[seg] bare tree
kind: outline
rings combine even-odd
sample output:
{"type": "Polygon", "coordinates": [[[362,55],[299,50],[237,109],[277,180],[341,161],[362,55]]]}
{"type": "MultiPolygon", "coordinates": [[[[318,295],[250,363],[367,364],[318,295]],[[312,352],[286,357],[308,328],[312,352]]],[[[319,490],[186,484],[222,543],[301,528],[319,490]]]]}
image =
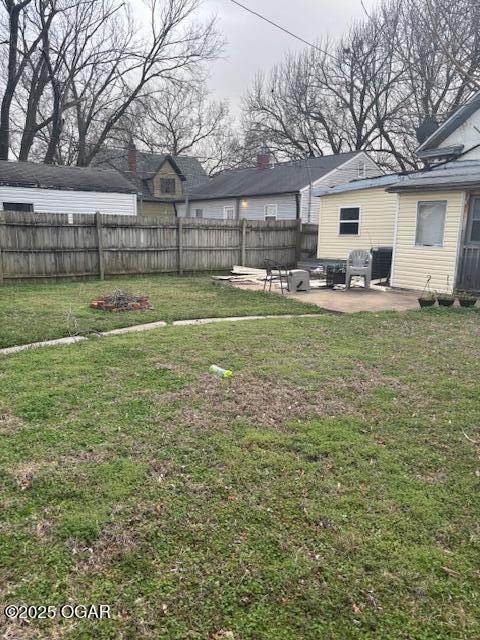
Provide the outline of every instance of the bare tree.
{"type": "Polygon", "coordinates": [[[323,42],[301,54],[287,57],[268,74],[260,74],[246,97],[244,109],[247,129],[260,131],[266,144],[280,157],[298,158],[361,149],[371,152],[387,168],[411,169],[417,167],[414,151],[417,145],[415,130],[427,117],[442,121],[465,101],[479,85],[480,37],[480,4],[475,0],[386,0],[361,22],[352,26],[337,44],[323,42]]]}
{"type": "MultiPolygon", "coordinates": [[[[221,44],[215,31],[213,18],[202,25],[194,20],[200,0],[145,0],[150,18],[148,26],[137,24],[124,0],[28,0],[32,3],[23,27],[16,22],[13,6],[10,32],[17,43],[20,35],[23,45],[12,81],[8,85],[9,107],[16,97],[16,129],[19,139],[19,156],[23,161],[32,155],[46,162],[74,162],[81,166],[88,165],[125,115],[129,113],[137,102],[149,96],[154,81],[186,83],[194,76],[200,77],[200,65],[216,56],[221,44]]],[[[4,118],[10,123],[10,111],[5,109],[4,118]]],[[[15,0],[3,0],[11,5],[15,0]]]]}
{"type": "MultiPolygon", "coordinates": [[[[24,49],[19,56],[19,44],[20,22],[29,20],[27,11],[34,0],[3,0],[3,5],[8,17],[7,36],[5,43],[8,47],[8,55],[7,76],[0,108],[0,159],[8,159],[10,147],[10,120],[11,108],[17,86],[23,74],[29,58],[35,51],[42,40],[44,33],[41,29],[29,43],[24,42],[24,49]]],[[[55,0],[37,0],[36,7],[45,15],[44,28],[48,29],[56,13],[55,0]]]]}
{"type": "Polygon", "coordinates": [[[229,114],[228,105],[224,102],[209,102],[208,93],[204,83],[189,82],[180,84],[170,83],[146,97],[141,102],[133,119],[137,124],[135,131],[135,137],[143,146],[153,151],[167,151],[174,155],[194,153],[196,149],[214,136],[223,128],[229,124],[229,114]]]}

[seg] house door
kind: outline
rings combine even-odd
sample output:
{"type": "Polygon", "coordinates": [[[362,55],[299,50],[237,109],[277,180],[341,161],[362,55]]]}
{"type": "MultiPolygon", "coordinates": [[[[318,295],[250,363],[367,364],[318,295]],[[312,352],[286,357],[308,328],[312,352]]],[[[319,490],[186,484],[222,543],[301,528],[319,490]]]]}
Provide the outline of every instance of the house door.
{"type": "Polygon", "coordinates": [[[473,196],[471,201],[463,245],[459,274],[457,282],[457,288],[476,291],[480,291],[480,196],[473,196]]]}

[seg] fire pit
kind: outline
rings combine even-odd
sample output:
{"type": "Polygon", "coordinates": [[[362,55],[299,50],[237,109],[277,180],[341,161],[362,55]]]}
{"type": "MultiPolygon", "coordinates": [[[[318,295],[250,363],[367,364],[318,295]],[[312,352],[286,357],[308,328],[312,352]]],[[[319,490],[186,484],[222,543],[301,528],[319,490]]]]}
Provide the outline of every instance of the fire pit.
{"type": "Polygon", "coordinates": [[[148,296],[144,295],[133,294],[129,292],[121,290],[117,290],[112,293],[95,299],[90,302],[90,307],[96,309],[114,312],[121,312],[137,310],[145,310],[153,308],[148,296]]]}

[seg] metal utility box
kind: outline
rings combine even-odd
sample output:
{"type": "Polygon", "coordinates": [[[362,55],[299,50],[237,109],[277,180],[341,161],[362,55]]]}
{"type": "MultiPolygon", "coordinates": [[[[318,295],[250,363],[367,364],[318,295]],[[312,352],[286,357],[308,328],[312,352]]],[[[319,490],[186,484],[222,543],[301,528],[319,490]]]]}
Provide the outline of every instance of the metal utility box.
{"type": "Polygon", "coordinates": [[[372,280],[388,279],[390,278],[393,249],[392,247],[377,247],[371,249],[372,255],[372,280]]]}
{"type": "Polygon", "coordinates": [[[288,284],[287,285],[288,291],[293,292],[306,292],[310,290],[310,275],[308,271],[299,269],[288,270],[287,280],[288,284]]]}

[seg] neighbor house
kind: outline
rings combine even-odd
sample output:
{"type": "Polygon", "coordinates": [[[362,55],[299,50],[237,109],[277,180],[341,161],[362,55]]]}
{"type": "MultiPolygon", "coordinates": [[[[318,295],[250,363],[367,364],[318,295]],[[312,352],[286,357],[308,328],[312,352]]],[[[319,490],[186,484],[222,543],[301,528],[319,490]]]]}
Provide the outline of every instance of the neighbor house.
{"type": "Polygon", "coordinates": [[[306,223],[318,224],[318,212],[312,189],[318,186],[330,186],[356,178],[378,176],[382,171],[374,161],[364,152],[350,152],[341,154],[318,157],[295,161],[273,164],[267,153],[258,156],[257,167],[226,171],[200,185],[191,192],[186,203],[177,205],[177,215],[183,217],[229,219],[278,220],[291,220],[300,219],[306,223]]]}
{"type": "Polygon", "coordinates": [[[0,203],[3,211],[18,211],[38,213],[54,213],[77,214],[100,212],[106,214],[136,215],[136,191],[132,184],[116,171],[53,165],[39,164],[28,162],[0,161],[0,203]]]}
{"type": "Polygon", "coordinates": [[[175,218],[178,205],[184,202],[186,197],[200,185],[208,181],[208,177],[199,161],[194,157],[178,155],[148,153],[137,150],[134,144],[130,143],[128,149],[103,148],[92,162],[95,166],[113,169],[121,174],[133,184],[137,192],[138,210],[139,215],[155,215],[170,219],[175,218]]]}
{"type": "Polygon", "coordinates": [[[466,160],[480,160],[480,90],[465,105],[460,108],[440,126],[436,127],[430,122],[427,126],[432,130],[427,129],[421,138],[426,137],[416,151],[416,155],[427,163],[435,161],[450,161],[459,159],[466,160]]]}

